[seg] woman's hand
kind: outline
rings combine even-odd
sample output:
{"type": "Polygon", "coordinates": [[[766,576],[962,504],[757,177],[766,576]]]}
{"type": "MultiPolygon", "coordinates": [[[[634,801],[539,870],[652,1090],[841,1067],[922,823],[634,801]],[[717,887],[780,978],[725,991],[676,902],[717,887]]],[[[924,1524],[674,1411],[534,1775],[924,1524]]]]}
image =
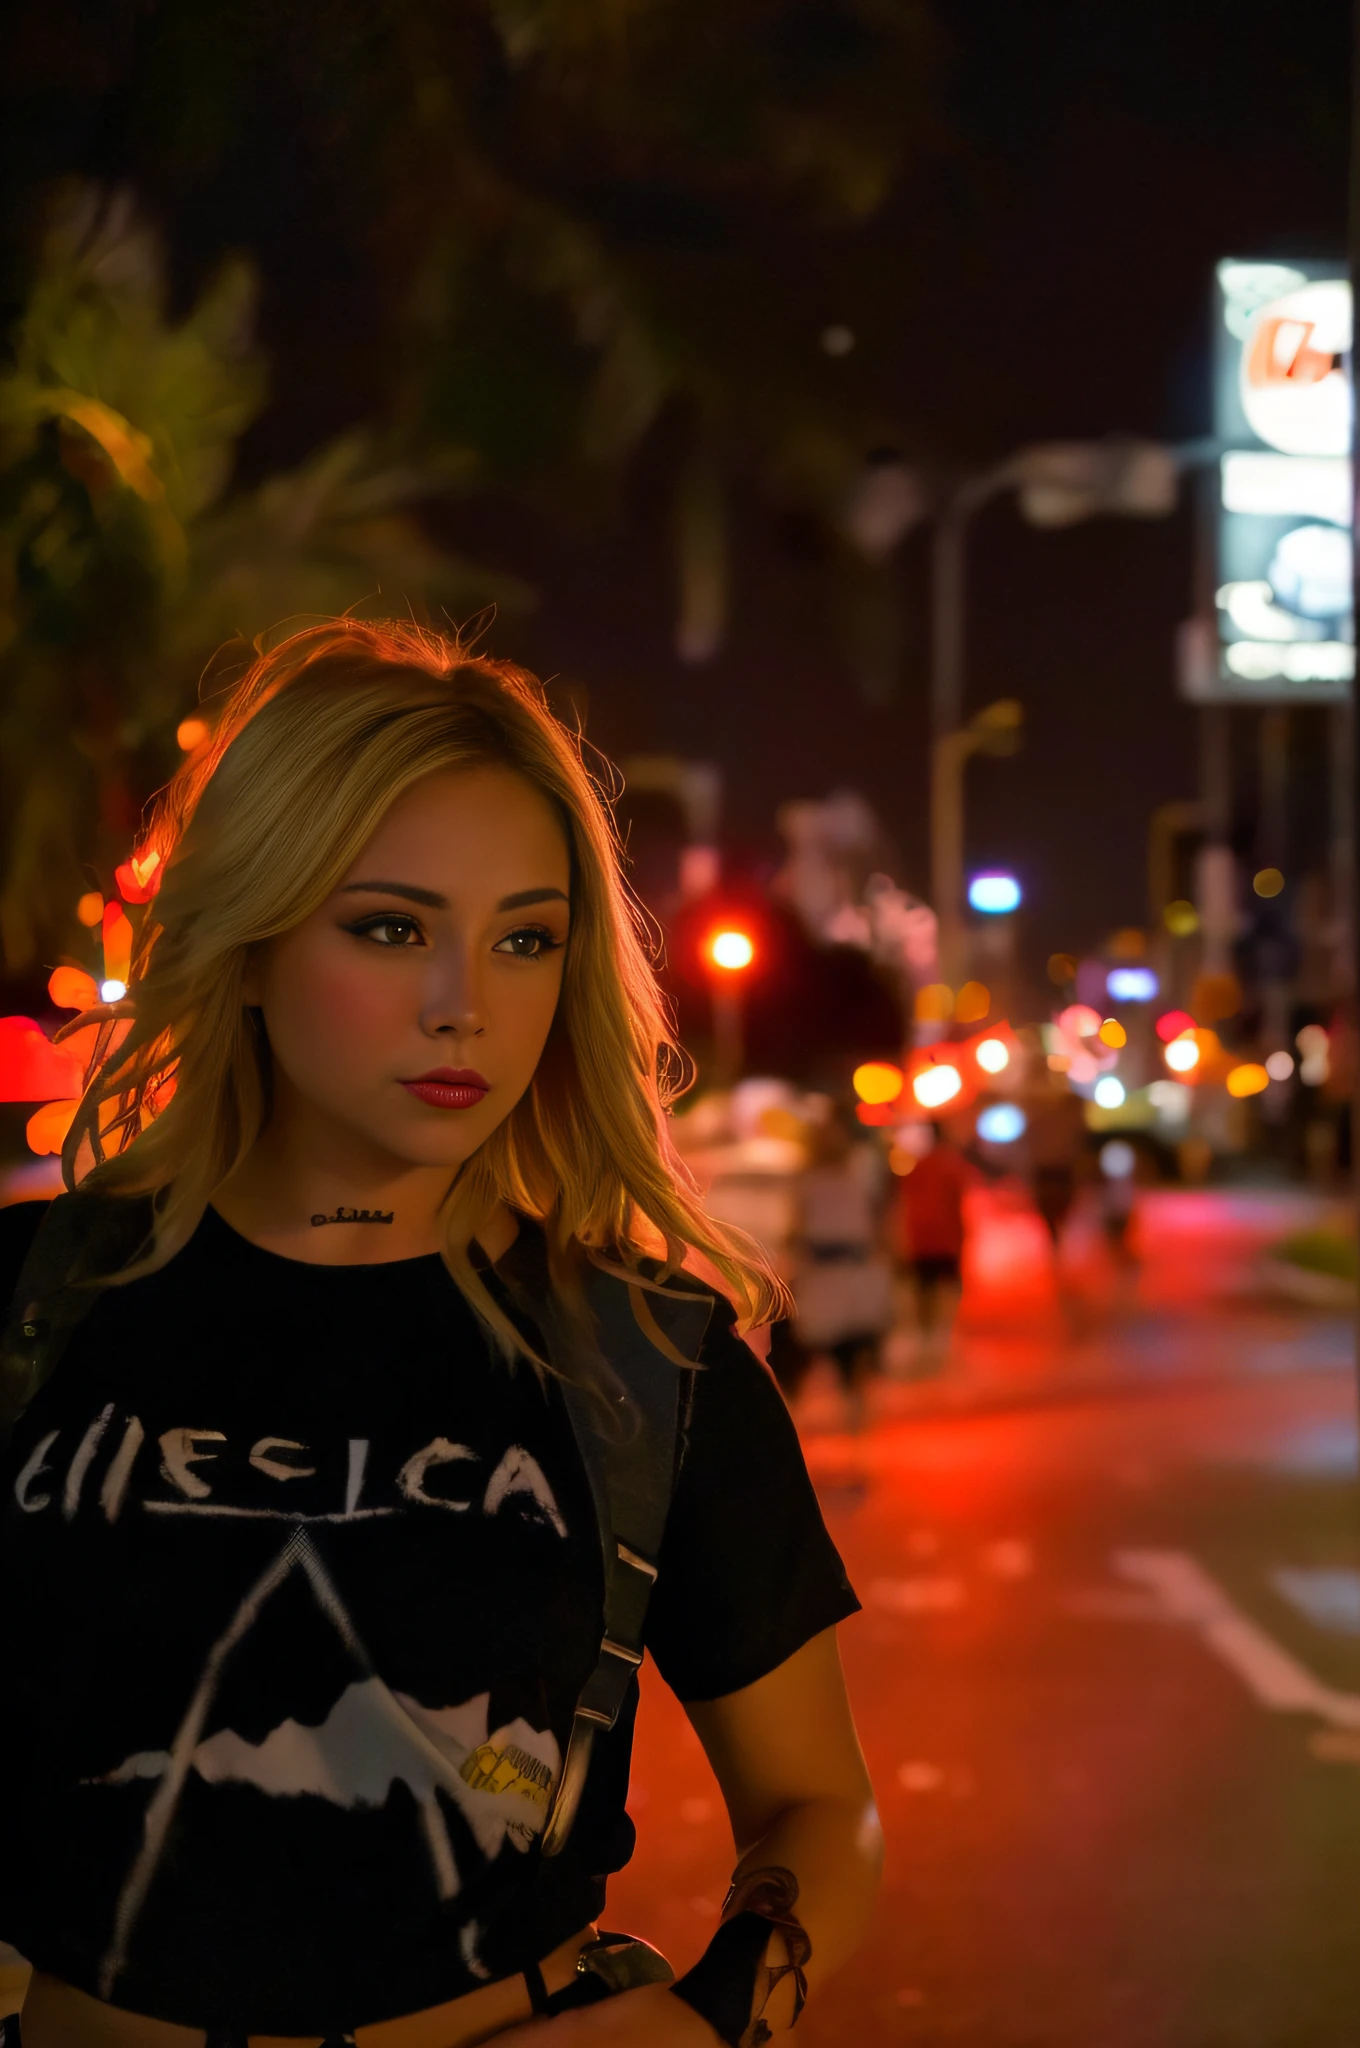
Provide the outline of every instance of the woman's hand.
{"type": "Polygon", "coordinates": [[[494,2037],[508,2048],[721,2048],[720,2039],[709,2024],[666,1986],[652,1984],[618,1994],[593,2005],[548,2018],[538,2018],[494,2037]]]}

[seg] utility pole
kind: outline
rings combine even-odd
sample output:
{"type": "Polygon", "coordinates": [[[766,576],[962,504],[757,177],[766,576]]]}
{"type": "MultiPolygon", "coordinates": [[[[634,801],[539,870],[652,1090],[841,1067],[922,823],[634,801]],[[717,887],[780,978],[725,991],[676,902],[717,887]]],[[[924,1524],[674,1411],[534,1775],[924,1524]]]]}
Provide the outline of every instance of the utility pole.
{"type": "Polygon", "coordinates": [[[1201,761],[1201,805],[1205,835],[1196,862],[1196,901],[1201,927],[1201,971],[1207,974],[1225,974],[1230,970],[1232,941],[1236,934],[1235,871],[1231,848],[1232,806],[1232,730],[1227,706],[1209,703],[1200,709],[1201,761]]]}
{"type": "Polygon", "coordinates": [[[938,920],[940,973],[944,983],[956,988],[963,978],[963,887],[964,877],[963,780],[966,761],[976,747],[964,729],[966,690],[966,547],[969,525],[975,513],[1014,481],[1012,464],[1005,463],[956,487],[937,518],[932,556],[932,742],[930,808],[930,892],[938,920]]]}

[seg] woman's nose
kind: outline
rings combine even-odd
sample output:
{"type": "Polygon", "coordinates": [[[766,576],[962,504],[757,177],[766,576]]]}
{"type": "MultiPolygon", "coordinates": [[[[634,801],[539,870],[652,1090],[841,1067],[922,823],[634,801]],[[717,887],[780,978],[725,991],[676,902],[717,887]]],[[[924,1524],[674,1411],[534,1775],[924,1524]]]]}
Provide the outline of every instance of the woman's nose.
{"type": "Polygon", "coordinates": [[[486,1023],[485,993],[479,964],[468,950],[459,947],[433,960],[423,1002],[422,1027],[429,1035],[475,1036],[484,1030],[486,1023]]]}

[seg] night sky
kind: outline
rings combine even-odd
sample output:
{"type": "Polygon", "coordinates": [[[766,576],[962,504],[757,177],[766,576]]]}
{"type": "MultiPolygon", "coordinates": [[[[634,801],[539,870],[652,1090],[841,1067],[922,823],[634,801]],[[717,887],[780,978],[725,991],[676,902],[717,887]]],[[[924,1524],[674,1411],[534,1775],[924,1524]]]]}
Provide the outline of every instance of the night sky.
{"type": "MultiPolygon", "coordinates": [[[[1208,431],[1208,284],[1217,256],[1335,254],[1345,247],[1350,9],[1326,0],[1291,15],[1264,0],[939,0],[933,94],[950,140],[924,154],[886,209],[853,235],[809,240],[806,291],[783,344],[819,357],[831,405],[855,382],[893,444],[939,468],[986,465],[1029,440],[1123,431],[1182,440],[1208,431]],[[856,348],[837,359],[820,353],[818,335],[833,320],[854,330],[856,348]]],[[[571,685],[595,744],[614,754],[671,747],[720,762],[726,774],[726,827],[736,859],[757,866],[774,855],[773,810],[783,798],[857,785],[879,805],[910,886],[925,889],[926,532],[908,537],[894,564],[905,629],[900,689],[890,705],[863,701],[829,622],[827,579],[816,550],[735,467],[733,622],[725,649],[704,667],[684,667],[672,653],[673,590],[660,453],[644,447],[616,518],[567,531],[514,501],[472,497],[448,514],[450,531],[484,559],[538,585],[538,610],[495,629],[492,645],[571,685]]],[[[1154,804],[1196,792],[1196,718],[1175,699],[1171,640],[1191,601],[1191,519],[1102,521],[1063,533],[1030,532],[1005,502],[978,521],[970,557],[969,706],[1018,695],[1027,716],[1024,752],[971,770],[969,860],[1014,865],[1028,883],[1027,952],[1084,948],[1145,913],[1145,831],[1154,804]]],[[[151,146],[139,36],[154,7],[23,7],[25,62],[13,76],[3,181],[23,201],[48,177],[73,169],[132,180],[167,227],[185,289],[228,247],[250,246],[265,275],[261,330],[274,360],[273,402],[242,450],[246,473],[288,460],[368,410],[383,372],[366,275],[320,167],[290,136],[286,104],[262,77],[257,126],[206,175],[151,146]]],[[[1323,747],[1321,713],[1296,714],[1301,859],[1323,747]]],[[[1241,806],[1248,818],[1253,713],[1240,714],[1241,806]]]]}

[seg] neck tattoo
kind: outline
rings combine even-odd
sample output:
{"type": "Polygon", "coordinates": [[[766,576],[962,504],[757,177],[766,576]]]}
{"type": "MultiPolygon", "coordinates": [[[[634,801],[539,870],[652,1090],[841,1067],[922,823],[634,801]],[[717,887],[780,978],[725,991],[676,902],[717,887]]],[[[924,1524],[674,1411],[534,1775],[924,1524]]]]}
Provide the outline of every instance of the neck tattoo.
{"type": "Polygon", "coordinates": [[[354,1208],[348,1210],[339,1205],[333,1216],[321,1213],[312,1215],[310,1220],[313,1228],[328,1224],[353,1223],[374,1223],[390,1225],[394,1222],[394,1212],[383,1212],[375,1210],[354,1208]]]}

